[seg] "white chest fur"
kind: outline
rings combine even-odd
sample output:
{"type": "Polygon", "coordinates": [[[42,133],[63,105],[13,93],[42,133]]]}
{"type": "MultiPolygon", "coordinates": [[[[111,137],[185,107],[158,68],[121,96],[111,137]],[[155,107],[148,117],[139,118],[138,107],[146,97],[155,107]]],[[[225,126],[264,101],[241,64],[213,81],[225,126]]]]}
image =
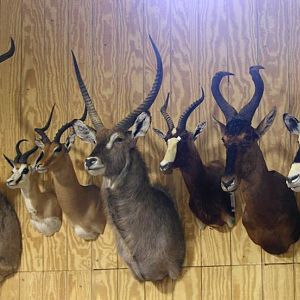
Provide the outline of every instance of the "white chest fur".
{"type": "Polygon", "coordinates": [[[26,208],[31,215],[36,215],[37,213],[37,211],[32,204],[32,201],[25,191],[22,188],[21,192],[24,199],[26,208]]]}

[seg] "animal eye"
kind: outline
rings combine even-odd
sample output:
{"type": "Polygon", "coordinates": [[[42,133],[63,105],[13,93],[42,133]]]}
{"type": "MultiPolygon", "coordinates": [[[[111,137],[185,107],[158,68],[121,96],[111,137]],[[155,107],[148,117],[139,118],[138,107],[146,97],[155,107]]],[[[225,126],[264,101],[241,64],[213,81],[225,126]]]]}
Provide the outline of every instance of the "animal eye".
{"type": "Polygon", "coordinates": [[[117,137],[114,142],[115,142],[119,143],[123,141],[124,140],[120,137],[117,137]]]}
{"type": "Polygon", "coordinates": [[[57,146],[54,150],[55,153],[56,151],[56,153],[61,151],[62,149],[61,145],[57,146]]]}
{"type": "Polygon", "coordinates": [[[30,170],[26,167],[27,168],[24,168],[22,172],[23,174],[27,174],[29,171],[30,170]]]}

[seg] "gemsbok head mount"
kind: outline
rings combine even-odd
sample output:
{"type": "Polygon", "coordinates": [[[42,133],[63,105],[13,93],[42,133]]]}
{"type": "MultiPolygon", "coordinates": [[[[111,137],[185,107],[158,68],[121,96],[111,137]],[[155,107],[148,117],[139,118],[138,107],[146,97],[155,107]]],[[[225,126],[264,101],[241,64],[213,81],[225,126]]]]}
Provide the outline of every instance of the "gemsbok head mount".
{"type": "Polygon", "coordinates": [[[300,123],[297,118],[287,113],[286,112],[283,116],[283,120],[287,128],[290,133],[298,136],[298,141],[299,147],[291,166],[289,173],[286,179],[287,186],[295,192],[300,192],[300,123]]]}
{"type": "Polygon", "coordinates": [[[102,191],[104,196],[108,214],[116,234],[118,252],[129,266],[134,276],[141,281],[149,280],[154,281],[160,280],[169,275],[172,279],[176,279],[180,274],[185,255],[185,244],[183,231],[177,211],[171,198],[163,189],[151,185],[144,161],[135,146],[137,137],[145,135],[151,123],[151,119],[148,110],[155,100],[161,86],[163,74],[163,67],[159,52],[151,38],[150,39],[157,59],[157,70],[155,79],[150,92],[142,104],[111,129],[105,128],[93,105],[81,76],[74,54],[73,61],[77,78],[82,95],[95,128],[96,132],[82,122],[78,121],[74,125],[77,135],[84,140],[97,144],[92,153],[85,161],[85,168],[91,175],[103,175],[102,191]]]}
{"type": "Polygon", "coordinates": [[[193,132],[187,131],[186,127],[188,119],[191,114],[204,100],[204,92],[202,88],[202,96],[194,102],[184,111],[180,117],[176,128],[167,110],[169,99],[169,93],[160,111],[166,122],[168,129],[166,134],[157,129],[153,129],[159,137],[165,141],[167,145],[167,149],[164,157],[160,164],[160,170],[165,173],[169,173],[176,168],[180,169],[188,190],[190,194],[189,205],[193,212],[200,221],[200,228],[204,229],[206,225],[215,226],[223,226],[226,222],[230,228],[234,223],[234,217],[231,207],[230,195],[222,190],[220,184],[221,175],[224,170],[224,166],[220,162],[216,161],[205,166],[202,161],[197,150],[194,142],[198,136],[206,126],[206,122],[200,122],[193,132]]]}
{"type": "Polygon", "coordinates": [[[226,149],[226,163],[225,172],[222,178],[222,188],[226,191],[233,191],[239,188],[243,194],[243,198],[245,203],[242,220],[250,238],[257,244],[261,246],[264,250],[272,254],[280,254],[286,252],[291,244],[298,240],[300,233],[300,215],[297,206],[295,197],[292,191],[288,189],[285,183],[285,177],[276,171],[268,171],[266,163],[257,142],[262,135],[269,129],[275,118],[277,108],[273,108],[265,117],[256,128],[252,127],[251,123],[255,112],[258,107],[264,92],[264,84],[259,71],[264,68],[261,66],[252,66],[249,71],[255,86],[255,90],[252,99],[238,112],[229,104],[221,94],[219,86],[221,81],[224,76],[229,76],[234,74],[227,72],[217,72],[213,78],[211,87],[214,98],[226,118],[226,126],[215,119],[216,124],[220,127],[222,134],[222,140],[226,149]]]}

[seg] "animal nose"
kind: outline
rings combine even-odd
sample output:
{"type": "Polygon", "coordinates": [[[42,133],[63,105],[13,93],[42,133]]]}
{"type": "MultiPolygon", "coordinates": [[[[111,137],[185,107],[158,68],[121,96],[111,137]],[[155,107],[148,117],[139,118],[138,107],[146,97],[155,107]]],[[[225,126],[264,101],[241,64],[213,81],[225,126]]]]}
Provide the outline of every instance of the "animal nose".
{"type": "Polygon", "coordinates": [[[12,180],[7,180],[6,183],[7,186],[11,186],[14,181],[12,180]]]}
{"type": "Polygon", "coordinates": [[[290,184],[297,182],[299,180],[300,176],[299,174],[289,177],[286,177],[286,181],[290,184]]]}
{"type": "Polygon", "coordinates": [[[226,181],[224,180],[222,180],[223,185],[227,188],[233,185],[235,181],[234,177],[226,181]]]}
{"type": "Polygon", "coordinates": [[[92,158],[88,158],[85,160],[85,164],[86,168],[89,168],[90,167],[97,162],[97,158],[91,157],[92,158]]]}

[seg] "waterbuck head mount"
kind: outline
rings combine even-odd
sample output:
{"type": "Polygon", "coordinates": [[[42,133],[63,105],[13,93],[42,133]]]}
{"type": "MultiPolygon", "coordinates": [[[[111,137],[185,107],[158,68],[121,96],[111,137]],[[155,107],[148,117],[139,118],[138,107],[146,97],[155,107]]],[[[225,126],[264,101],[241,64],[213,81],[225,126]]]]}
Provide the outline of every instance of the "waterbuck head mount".
{"type": "Polygon", "coordinates": [[[238,112],[225,100],[220,91],[220,82],[224,76],[235,75],[228,72],[217,72],[213,78],[211,89],[215,100],[225,116],[226,122],[226,126],[214,118],[214,122],[219,126],[222,134],[222,140],[226,149],[226,162],[225,173],[221,181],[221,186],[224,191],[231,192],[237,189],[241,179],[246,178],[251,172],[255,166],[253,164],[249,163],[247,158],[251,155],[251,151],[258,140],[271,126],[276,116],[276,108],[273,108],[260,123],[257,128],[253,128],[251,124],[254,114],[260,103],[264,90],[264,84],[259,72],[259,70],[264,68],[261,66],[251,66],[249,71],[255,86],[255,91],[250,101],[238,112]]]}
{"type": "Polygon", "coordinates": [[[28,158],[39,148],[36,146],[24,153],[21,152],[20,148],[20,144],[25,141],[28,141],[25,139],[21,139],[16,145],[16,156],[13,160],[4,155],[4,157],[9,164],[12,168],[12,173],[11,177],[7,179],[6,183],[9,188],[19,188],[23,186],[27,181],[29,177],[34,171],[34,165],[32,165],[28,162],[28,158]]]}
{"type": "Polygon", "coordinates": [[[90,155],[85,161],[85,169],[92,175],[104,175],[108,177],[118,175],[125,166],[128,161],[128,154],[135,146],[137,137],[145,135],[151,123],[151,118],[148,110],[154,102],[161,86],[163,75],[163,68],[160,54],[156,46],[150,36],[150,40],[156,57],[157,65],[157,70],[155,79],[151,89],[145,100],[140,105],[117,124],[110,129],[106,128],[96,110],[84,83],[74,54],[72,53],[74,66],[76,75],[82,96],[95,129],[91,128],[80,121],[75,122],[74,129],[79,138],[85,141],[97,144],[90,155]],[[128,130],[132,127],[131,131],[128,130]]]}
{"type": "MultiPolygon", "coordinates": [[[[60,163],[64,156],[71,148],[74,142],[76,135],[73,131],[72,125],[79,119],[75,119],[63,125],[57,132],[53,140],[51,141],[45,132],[49,127],[53,116],[54,106],[53,106],[49,117],[47,122],[44,127],[40,128],[35,128],[35,132],[40,136],[40,139],[36,139],[36,144],[42,151],[37,159],[36,166],[37,171],[40,173],[46,172],[47,170],[60,163]],[[60,141],[63,134],[68,128],[72,128],[72,132],[68,135],[65,142],[63,143],[60,141]]],[[[80,120],[84,121],[87,116],[87,111],[86,106],[84,112],[80,120]]]]}
{"type": "Polygon", "coordinates": [[[167,133],[165,134],[158,129],[154,128],[155,133],[162,139],[167,143],[167,149],[165,155],[163,159],[160,163],[160,170],[165,173],[170,173],[173,169],[181,167],[184,165],[184,157],[187,149],[190,143],[193,143],[206,126],[206,122],[199,123],[195,128],[194,132],[191,132],[186,129],[186,125],[189,117],[194,110],[203,102],[204,98],[204,92],[202,88],[202,96],[197,100],[192,103],[182,114],[179,119],[177,127],[175,128],[173,121],[167,111],[167,108],[169,100],[169,94],[168,94],[164,104],[160,110],[166,122],[168,129],[167,133]]]}
{"type": "Polygon", "coordinates": [[[300,192],[300,123],[297,119],[297,118],[289,114],[285,113],[283,116],[283,120],[289,132],[298,136],[298,140],[299,146],[298,150],[292,164],[288,175],[286,179],[287,186],[296,192],[300,192]]]}

